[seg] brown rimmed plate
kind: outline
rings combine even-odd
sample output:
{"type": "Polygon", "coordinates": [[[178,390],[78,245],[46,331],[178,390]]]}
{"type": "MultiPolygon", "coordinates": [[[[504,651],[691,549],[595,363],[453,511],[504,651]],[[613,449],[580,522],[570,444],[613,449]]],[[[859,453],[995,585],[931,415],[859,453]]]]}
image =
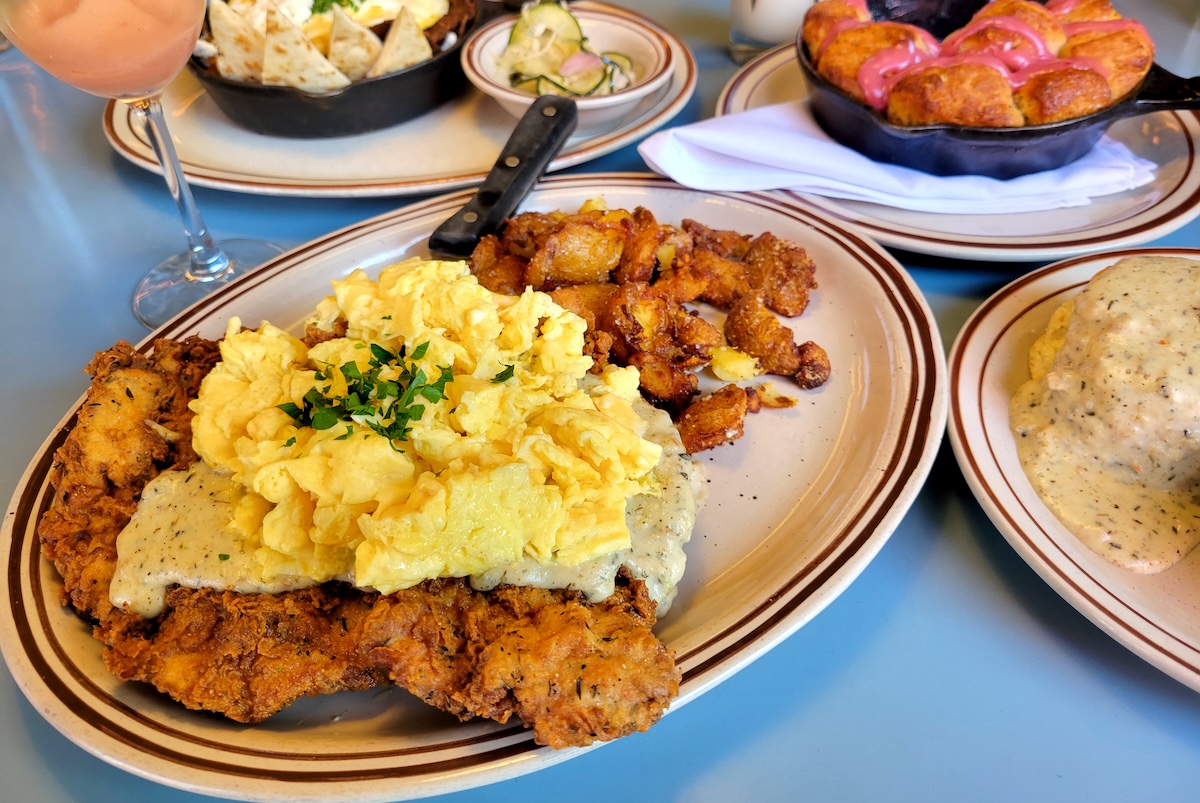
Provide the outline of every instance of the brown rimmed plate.
{"type": "MultiPolygon", "coordinates": [[[[995,262],[1050,261],[1108,249],[1141,245],[1174,231],[1200,215],[1200,164],[1195,145],[1200,134],[1200,121],[1195,112],[1164,111],[1116,122],[1107,134],[1154,165],[1155,180],[1143,187],[1094,199],[1088,206],[1039,212],[979,215],[918,212],[876,204],[780,191],[847,224],[888,246],[912,252],[950,258],[995,262]]],[[[773,48],[745,65],[729,80],[718,97],[716,115],[731,114],[776,103],[796,102],[807,98],[809,90],[800,71],[794,47],[789,44],[773,48]]]]}
{"type": "MultiPolygon", "coordinates": [[[[163,100],[184,172],[191,185],[251,194],[288,197],[353,198],[428,195],[480,184],[515,124],[511,116],[474,87],[417,119],[376,131],[333,140],[284,138],[256,134],[233,123],[218,107],[190,71],[167,86],[163,100]]],[[[696,60],[684,42],[675,35],[664,31],[673,53],[674,73],[668,85],[649,97],[609,129],[574,136],[551,164],[551,172],[585,163],[637,142],[675,117],[687,106],[697,88],[699,72],[696,60]]],[[[135,114],[124,104],[111,100],[102,116],[104,134],[116,153],[139,168],[161,174],[161,168],[135,114]]],[[[638,25],[647,19],[631,9],[581,0],[573,5],[580,10],[601,7],[638,25]]]]}
{"type": "MultiPolygon", "coordinates": [[[[663,222],[686,218],[750,233],[770,231],[803,244],[817,262],[820,285],[806,314],[791,323],[800,339],[816,339],[828,349],[835,369],[831,381],[815,392],[792,391],[801,403],[791,410],[765,412],[750,419],[744,439],[699,456],[709,475],[707,505],[689,547],[689,568],[674,606],[656,630],[676,652],[684,677],[677,706],[694,700],[799,629],[846,589],[881,549],[915,498],[941,443],[947,407],[943,350],[933,317],[911,278],[880,246],[798,204],[767,194],[718,194],[688,190],[661,178],[635,174],[582,174],[546,179],[529,197],[522,208],[543,211],[574,208],[600,195],[613,207],[646,206],[663,222]]],[[[460,723],[394,689],[341,694],[298,703],[260,726],[245,726],[184,709],[138,685],[117,682],[106,671],[87,627],[59,604],[57,574],[40,556],[33,526],[47,503],[50,458],[73,421],[70,410],[31,462],[10,504],[3,531],[4,580],[0,587],[0,643],[12,674],[35,708],[68,738],[114,765],[159,782],[207,794],[266,801],[373,801],[411,799],[497,782],[563,761],[582,752],[539,749],[519,724],[460,723]]],[[[294,328],[337,278],[359,266],[371,272],[407,256],[423,254],[428,234],[471,195],[464,191],[415,204],[303,245],[212,296],[162,328],[156,335],[218,337],[230,315],[294,328]]]]}
{"type": "Polygon", "coordinates": [[[1123,249],[1059,262],[1023,276],[1001,289],[977,309],[958,334],[949,357],[951,399],[949,436],[962,471],[984,510],[1018,554],[1059,594],[1094,623],[1135,654],[1191,688],[1200,691],[1200,550],[1159,575],[1141,575],[1118,568],[1090,550],[1063,526],[1038,497],[1020,465],[1009,424],[1008,401],[1021,383],[1028,379],[1027,357],[1030,344],[1043,332],[1054,309],[1079,292],[1095,273],[1124,257],[1144,255],[1182,257],[1200,261],[1200,249],[1123,249]]]}

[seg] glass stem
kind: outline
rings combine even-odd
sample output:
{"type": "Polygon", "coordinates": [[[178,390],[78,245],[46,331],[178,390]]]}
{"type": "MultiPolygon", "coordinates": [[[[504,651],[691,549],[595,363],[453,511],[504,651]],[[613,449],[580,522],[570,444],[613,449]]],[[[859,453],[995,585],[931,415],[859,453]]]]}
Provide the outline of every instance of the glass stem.
{"type": "Polygon", "coordinates": [[[231,262],[209,233],[192,195],[169,133],[158,95],[143,99],[126,101],[136,112],[146,132],[161,167],[169,190],[177,205],[187,240],[191,263],[186,277],[192,281],[211,281],[231,271],[231,262]]]}

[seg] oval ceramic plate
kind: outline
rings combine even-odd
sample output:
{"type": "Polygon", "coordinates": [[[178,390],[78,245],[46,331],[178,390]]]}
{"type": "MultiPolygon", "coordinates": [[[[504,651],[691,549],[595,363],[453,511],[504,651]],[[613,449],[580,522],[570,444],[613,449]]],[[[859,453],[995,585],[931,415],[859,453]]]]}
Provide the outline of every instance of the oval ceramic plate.
{"type": "Polygon", "coordinates": [[[1117,568],[1087,548],[1059,523],[1035,492],[1022,470],[1009,426],[1008,403],[1015,389],[1028,378],[1027,355],[1031,343],[1044,329],[1054,309],[1079,292],[1095,273],[1127,255],[1164,255],[1200,259],[1200,249],[1131,249],[1072,259],[1029,273],[1005,287],[983,304],[965,324],[952,348],[949,364],[951,394],[950,439],[962,470],[980,503],[998,529],[1028,564],[1073,606],[1134,653],[1193,689],[1200,690],[1200,551],[1159,575],[1140,575],[1117,568]]]}
{"type": "MultiPolygon", "coordinates": [[[[877,204],[788,193],[840,220],[851,223],[887,246],[938,256],[991,261],[1030,261],[1049,260],[1149,242],[1181,227],[1200,214],[1200,173],[1195,144],[1200,133],[1200,119],[1192,112],[1159,112],[1116,122],[1108,134],[1156,165],[1155,180],[1140,188],[1095,199],[1089,206],[1033,213],[980,215],[954,215],[900,210],[877,204]]],[[[770,50],[743,67],[726,85],[717,100],[717,116],[773,104],[799,100],[808,94],[792,44],[770,50]]]]}
{"type": "MultiPolygon", "coordinates": [[[[811,619],[843,591],[877,554],[916,496],[941,442],[947,407],[943,348],[925,300],[904,270],[879,246],[791,201],[767,195],[713,194],[683,189],[665,180],[635,174],[591,174],[548,179],[525,201],[525,210],[571,210],[599,195],[612,207],[646,206],[664,223],[693,218],[711,226],[753,233],[770,231],[804,245],[817,263],[820,286],[807,313],[791,322],[799,339],[815,339],[830,352],[834,375],[823,388],[806,392],[780,381],[779,387],[799,399],[797,408],[761,412],[748,420],[744,439],[699,455],[709,474],[709,499],[688,549],[688,569],[672,610],[655,630],[675,652],[684,677],[677,708],[743,667],[811,619]]],[[[120,683],[106,672],[89,629],[59,603],[57,575],[39,554],[34,522],[47,504],[50,459],[73,420],[69,414],[49,437],[23,477],[5,520],[0,640],[13,675],[39,712],[73,741],[120,767],[163,783],[215,795],[270,801],[310,800],[351,801],[408,799],[477,786],[536,770],[580,753],[538,747],[520,724],[463,723],[422,705],[398,689],[339,694],[298,703],[260,726],[244,726],[187,710],[137,685],[120,683]]],[[[329,289],[329,281],[361,266],[371,273],[406,256],[424,254],[428,234],[469,198],[469,190],[399,209],[302,246],[211,296],[155,334],[220,336],[230,316],[294,327],[329,289]]]]}
{"type": "MultiPolygon", "coordinates": [[[[184,172],[193,185],[260,195],[316,197],[369,197],[422,195],[480,184],[496,159],[516,123],[514,118],[481,92],[469,86],[463,96],[409,122],[367,134],[331,139],[305,140],[260,135],[237,126],[219,110],[195,77],[185,71],[165,90],[163,104],[184,172]]],[[[670,43],[675,67],[672,79],[661,89],[646,98],[607,131],[572,137],[549,167],[552,172],[593,160],[634,142],[668,122],[682,110],[695,91],[698,73],[693,55],[680,39],[632,10],[582,0],[575,5],[582,10],[593,8],[651,29],[670,43]]],[[[107,105],[103,120],[105,135],[117,153],[134,164],[157,174],[163,172],[133,111],[115,100],[107,105]]]]}

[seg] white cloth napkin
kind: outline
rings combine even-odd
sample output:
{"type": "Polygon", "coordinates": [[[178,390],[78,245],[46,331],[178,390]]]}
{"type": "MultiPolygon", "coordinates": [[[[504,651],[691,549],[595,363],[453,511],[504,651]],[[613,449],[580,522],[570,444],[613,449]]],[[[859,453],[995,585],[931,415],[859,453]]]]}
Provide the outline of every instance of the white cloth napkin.
{"type": "Polygon", "coordinates": [[[1142,186],[1153,181],[1155,164],[1134,155],[1125,145],[1105,136],[1083,158],[1058,169],[1002,180],[979,176],[940,177],[903,167],[876,162],[829,138],[812,117],[807,101],[801,100],[758,108],[657,132],[641,144],[638,150],[650,168],[686,186],[706,190],[742,191],[783,189],[837,198],[872,202],[920,212],[967,214],[1026,212],[1087,205],[1090,199],[1142,186]]]}

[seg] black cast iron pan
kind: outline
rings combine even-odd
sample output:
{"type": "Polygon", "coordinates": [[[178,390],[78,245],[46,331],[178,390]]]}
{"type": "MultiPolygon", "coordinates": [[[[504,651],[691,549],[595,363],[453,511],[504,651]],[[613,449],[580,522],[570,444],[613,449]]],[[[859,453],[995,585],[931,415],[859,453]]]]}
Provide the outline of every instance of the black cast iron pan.
{"type": "Polygon", "coordinates": [[[481,0],[453,0],[470,5],[470,15],[453,45],[424,62],[391,74],[355,82],[340,91],[316,94],[285,86],[267,86],[222,78],[214,67],[193,56],[188,65],[221,111],[237,124],[256,133],[287,138],[319,138],[349,136],[377,130],[411,120],[461,95],[467,89],[467,80],[462,70],[459,51],[465,41],[481,24],[481,0]]]}
{"type": "MultiPolygon", "coordinates": [[[[1175,109],[1200,110],[1200,77],[1182,79],[1155,63],[1141,84],[1117,103],[1084,117],[1045,125],[1010,128],[981,128],[947,125],[905,127],[892,124],[873,109],[844,94],[817,73],[798,34],[797,49],[801,69],[808,84],[811,109],[819,125],[835,140],[877,161],[900,165],[936,175],[976,174],[1003,179],[1061,167],[1085,155],[1116,120],[1157,111],[1175,109]]],[[[965,24],[987,0],[870,0],[868,6],[874,19],[902,22],[923,27],[939,39],[965,24]]]]}

